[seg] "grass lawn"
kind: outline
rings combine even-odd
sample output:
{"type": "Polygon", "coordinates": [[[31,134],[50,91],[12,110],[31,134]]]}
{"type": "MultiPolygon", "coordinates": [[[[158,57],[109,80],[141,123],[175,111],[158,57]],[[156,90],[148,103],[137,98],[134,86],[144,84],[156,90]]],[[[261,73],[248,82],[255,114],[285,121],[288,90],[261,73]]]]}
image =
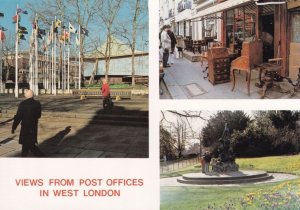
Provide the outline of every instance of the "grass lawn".
{"type": "MultiPolygon", "coordinates": [[[[209,186],[205,187],[161,187],[161,209],[172,210],[225,209],[289,209],[293,210],[300,209],[300,179],[296,179],[296,180],[273,183],[262,184],[258,185],[252,184],[247,184],[239,186],[226,187],[222,186],[216,187],[209,186]]],[[[266,157],[262,158],[238,159],[237,161],[241,169],[246,169],[272,171],[292,173],[300,175],[300,155],[296,155],[294,156],[266,157]]],[[[201,168],[190,167],[185,170],[183,169],[164,175],[164,177],[197,171],[199,172],[201,168]]]]}
{"type": "Polygon", "coordinates": [[[293,173],[299,175],[300,175],[300,155],[295,155],[293,156],[276,156],[272,157],[252,158],[247,158],[237,159],[237,161],[236,161],[239,165],[241,169],[252,169],[268,171],[276,172],[293,173]]]}

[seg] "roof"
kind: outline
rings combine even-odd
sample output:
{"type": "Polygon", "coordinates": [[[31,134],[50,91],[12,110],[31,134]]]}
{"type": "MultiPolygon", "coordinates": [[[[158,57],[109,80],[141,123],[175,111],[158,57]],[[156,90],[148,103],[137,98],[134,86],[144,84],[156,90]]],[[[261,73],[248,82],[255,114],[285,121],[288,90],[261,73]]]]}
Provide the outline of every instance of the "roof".
{"type": "MultiPolygon", "coordinates": [[[[114,37],[112,37],[111,43],[112,41],[111,48],[111,58],[116,57],[128,57],[132,55],[132,53],[131,49],[128,45],[123,43],[119,40],[114,37]]],[[[105,57],[105,53],[107,42],[105,42],[96,50],[86,55],[85,54],[85,58],[98,58],[100,59],[105,57]]],[[[135,50],[134,54],[137,55],[142,55],[147,54],[147,52],[139,51],[140,50],[135,50]]]]}

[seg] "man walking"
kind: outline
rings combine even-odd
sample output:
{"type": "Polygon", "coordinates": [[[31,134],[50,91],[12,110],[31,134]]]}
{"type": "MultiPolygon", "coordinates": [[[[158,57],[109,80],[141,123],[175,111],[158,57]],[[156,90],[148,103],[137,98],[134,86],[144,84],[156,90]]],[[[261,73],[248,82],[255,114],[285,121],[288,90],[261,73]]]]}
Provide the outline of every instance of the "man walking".
{"type": "Polygon", "coordinates": [[[19,144],[22,144],[22,157],[27,157],[28,155],[29,149],[35,156],[40,157],[44,157],[45,155],[39,149],[36,144],[37,144],[38,126],[38,120],[41,116],[41,105],[39,101],[33,99],[33,91],[28,89],[25,93],[25,100],[21,102],[18,108],[17,113],[14,118],[14,121],[12,127],[12,133],[14,133],[18,125],[21,123],[21,128],[19,140],[19,144]]]}
{"type": "Polygon", "coordinates": [[[164,68],[169,67],[171,66],[168,63],[169,55],[171,48],[171,40],[167,32],[168,32],[169,28],[169,26],[165,26],[164,25],[163,30],[161,34],[161,44],[163,52],[163,66],[164,68]]]}

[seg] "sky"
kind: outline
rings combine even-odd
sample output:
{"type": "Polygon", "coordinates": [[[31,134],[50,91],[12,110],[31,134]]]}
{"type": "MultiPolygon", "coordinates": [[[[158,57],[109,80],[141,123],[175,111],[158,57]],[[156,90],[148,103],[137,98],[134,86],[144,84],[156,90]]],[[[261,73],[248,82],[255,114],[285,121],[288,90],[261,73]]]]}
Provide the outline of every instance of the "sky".
{"type": "MultiPolygon", "coordinates": [[[[29,1],[31,3],[40,2],[40,0],[0,0],[0,12],[4,13],[4,18],[0,18],[0,25],[8,29],[5,33],[7,37],[10,34],[14,35],[15,31],[15,24],[12,23],[12,18],[16,13],[16,7],[18,3],[19,8],[27,10],[26,5],[29,1]]],[[[137,44],[138,50],[146,51],[147,53],[148,49],[148,30],[147,30],[141,34],[137,44]]],[[[91,25],[88,27],[89,33],[89,38],[93,39],[93,36],[100,36],[105,37],[104,30],[95,25],[91,25]]],[[[31,26],[33,14],[27,14],[29,15],[21,14],[21,25],[27,28],[27,29],[29,33],[30,34],[32,26],[31,26]]],[[[121,20],[128,16],[129,10],[123,6],[120,10],[119,16],[119,20],[121,20]]],[[[28,48],[28,45],[29,35],[26,35],[26,37],[27,41],[22,41],[20,44],[20,48],[28,48]]],[[[143,20],[143,21],[148,22],[148,14],[143,20]]],[[[148,1],[146,0],[142,0],[144,1],[144,3],[148,1]]],[[[77,28],[79,26],[73,25],[77,28]]],[[[104,40],[104,38],[101,39],[104,40]]]]}
{"type": "MultiPolygon", "coordinates": [[[[218,111],[212,110],[211,111],[205,110],[201,110],[201,117],[204,119],[198,118],[189,118],[190,125],[194,132],[200,133],[205,126],[206,126],[207,122],[213,115],[217,114],[218,111]]],[[[177,116],[173,114],[166,111],[165,112],[165,118],[170,122],[176,123],[177,119],[177,116]]],[[[252,117],[254,111],[244,110],[243,111],[250,117],[252,117]]],[[[194,143],[199,141],[198,139],[191,139],[190,138],[189,143],[194,143]]],[[[166,125],[169,123],[165,122],[165,126],[166,125]]],[[[197,136],[195,136],[195,138],[199,137],[197,136]]],[[[179,110],[178,110],[179,112],[181,111],[179,110]]],[[[189,110],[184,110],[187,111],[189,110]]],[[[221,109],[220,111],[222,111],[221,109]]],[[[168,127],[167,125],[166,127],[168,127]]]]}

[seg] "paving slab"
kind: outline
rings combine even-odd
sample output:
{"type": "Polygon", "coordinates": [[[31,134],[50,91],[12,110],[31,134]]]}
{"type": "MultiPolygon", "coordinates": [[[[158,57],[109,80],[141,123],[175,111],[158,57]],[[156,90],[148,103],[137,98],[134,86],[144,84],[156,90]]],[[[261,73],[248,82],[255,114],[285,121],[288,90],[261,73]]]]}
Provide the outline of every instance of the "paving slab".
{"type": "MultiPolygon", "coordinates": [[[[102,100],[87,100],[82,104],[78,98],[62,96],[57,97],[51,97],[41,96],[37,99],[41,101],[43,109],[42,117],[39,123],[38,141],[40,149],[46,154],[46,157],[56,158],[61,157],[79,157],[94,158],[92,157],[109,158],[125,157],[132,158],[145,158],[149,157],[149,138],[148,119],[148,99],[140,99],[128,101],[122,101],[117,103],[117,108],[105,113],[102,109],[102,100]],[[141,142],[140,146],[135,149],[129,149],[131,145],[135,144],[137,139],[141,142]],[[66,112],[61,111],[66,107],[66,112]]],[[[14,115],[18,105],[23,99],[10,98],[6,96],[0,95],[0,157],[20,157],[21,151],[21,145],[18,144],[20,125],[16,130],[15,134],[11,134],[12,121],[11,119],[14,115]]],[[[29,157],[34,157],[31,153],[29,157]]]]}
{"type": "Polygon", "coordinates": [[[84,151],[80,153],[80,154],[75,157],[79,158],[96,158],[101,156],[104,152],[104,151],[88,150],[84,150],[84,151]]]}
{"type": "MultiPolygon", "coordinates": [[[[259,79],[259,72],[255,70],[252,70],[250,86],[250,95],[246,94],[248,93],[246,83],[246,73],[241,71],[240,73],[236,73],[236,85],[234,90],[232,92],[232,83],[230,82],[225,83],[221,84],[212,85],[205,76],[207,76],[207,72],[203,72],[208,63],[206,61],[202,66],[200,62],[192,62],[184,58],[175,59],[174,64],[169,68],[165,68],[164,71],[165,72],[164,81],[167,89],[172,99],[241,99],[260,99],[261,97],[262,89],[255,86],[255,84],[259,79]],[[191,94],[191,92],[197,92],[196,87],[204,92],[206,92],[202,94],[191,94]],[[186,87],[191,84],[195,85],[189,91],[186,87]]],[[[300,92],[297,92],[294,96],[290,96],[290,94],[285,93],[281,93],[279,89],[275,87],[268,90],[265,99],[300,99],[300,92]]],[[[161,99],[169,99],[164,93],[161,97],[161,99]]]]}

